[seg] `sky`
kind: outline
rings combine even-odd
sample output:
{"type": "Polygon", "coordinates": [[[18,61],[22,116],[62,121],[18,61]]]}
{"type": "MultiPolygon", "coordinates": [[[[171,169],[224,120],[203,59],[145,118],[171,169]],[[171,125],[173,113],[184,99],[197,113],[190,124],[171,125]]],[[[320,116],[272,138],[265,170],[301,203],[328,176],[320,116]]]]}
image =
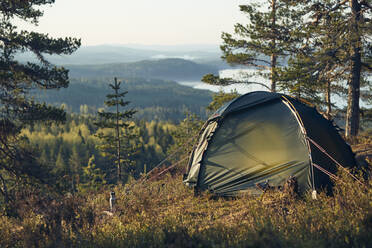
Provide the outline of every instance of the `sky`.
{"type": "Polygon", "coordinates": [[[55,4],[43,8],[44,14],[36,28],[22,23],[17,23],[18,27],[39,32],[48,33],[53,37],[76,37],[82,39],[82,45],[89,46],[107,44],[113,44],[118,45],[123,44],[166,45],[202,44],[221,44],[221,32],[233,32],[233,25],[238,22],[246,22],[246,18],[239,12],[239,5],[247,2],[249,0],[104,0],[56,0],[55,4]]]}

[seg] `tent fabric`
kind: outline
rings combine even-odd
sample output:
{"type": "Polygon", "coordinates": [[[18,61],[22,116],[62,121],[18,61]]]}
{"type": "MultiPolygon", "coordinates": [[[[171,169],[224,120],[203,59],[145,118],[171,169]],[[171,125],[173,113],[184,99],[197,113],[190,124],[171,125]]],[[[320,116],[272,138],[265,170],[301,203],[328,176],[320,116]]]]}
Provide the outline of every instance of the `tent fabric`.
{"type": "Polygon", "coordinates": [[[207,148],[208,145],[213,133],[217,127],[217,122],[213,121],[214,122],[210,122],[203,132],[201,136],[200,140],[196,148],[193,152],[191,161],[190,165],[191,165],[187,182],[188,187],[189,186],[196,186],[196,185],[198,178],[200,167],[200,163],[202,159],[202,156],[207,148]]]}
{"type": "Polygon", "coordinates": [[[330,187],[331,182],[328,176],[312,166],[313,162],[334,173],[336,169],[336,165],[313,145],[308,142],[307,137],[311,138],[324,148],[342,164],[348,166],[352,166],[356,163],[350,148],[343,140],[329,121],[325,119],[314,109],[290,97],[275,93],[265,92],[252,92],[235,99],[221,108],[209,119],[206,127],[199,139],[198,143],[189,160],[189,169],[184,181],[187,185],[195,187],[201,190],[207,190],[216,194],[228,196],[246,192],[259,195],[262,191],[256,185],[264,183],[274,187],[282,186],[290,176],[297,178],[300,191],[330,187]]]}
{"type": "MultiPolygon", "coordinates": [[[[339,163],[345,167],[351,168],[356,165],[354,155],[350,147],[343,139],[336,130],[332,122],[326,119],[316,111],[316,109],[305,105],[296,100],[292,99],[292,103],[301,117],[308,136],[324,149],[328,152],[327,153],[339,163]]],[[[325,169],[333,174],[337,173],[337,166],[329,157],[317,148],[316,148],[314,144],[310,143],[310,147],[313,163],[321,166],[325,169]]],[[[327,175],[326,175],[318,169],[314,168],[314,172],[315,188],[326,187],[330,190],[332,184],[327,175]]]]}
{"type": "Polygon", "coordinates": [[[246,109],[257,105],[277,99],[280,99],[282,95],[281,94],[261,91],[255,91],[257,92],[252,92],[245,95],[250,97],[239,97],[226,104],[216,111],[209,119],[209,120],[213,119],[217,117],[222,117],[232,112],[238,111],[241,109],[246,109]]]}

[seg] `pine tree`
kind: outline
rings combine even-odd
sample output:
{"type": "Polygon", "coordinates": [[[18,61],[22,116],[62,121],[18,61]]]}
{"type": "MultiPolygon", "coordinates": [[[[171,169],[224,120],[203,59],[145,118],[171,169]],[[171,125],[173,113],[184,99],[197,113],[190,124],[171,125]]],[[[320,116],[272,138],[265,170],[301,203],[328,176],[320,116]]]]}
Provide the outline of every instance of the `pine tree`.
{"type": "Polygon", "coordinates": [[[345,135],[348,137],[357,136],[359,128],[360,110],[359,104],[362,82],[368,82],[363,77],[363,70],[372,70],[370,61],[371,55],[371,44],[370,40],[372,27],[371,17],[372,9],[370,1],[348,0],[341,1],[331,0],[325,1],[297,1],[297,6],[306,6],[311,20],[306,27],[312,27],[311,33],[313,36],[310,40],[315,48],[317,48],[313,61],[319,65],[317,71],[319,74],[318,83],[322,80],[321,84],[325,90],[328,112],[330,112],[330,104],[329,100],[332,90],[343,92],[343,85],[337,84],[337,81],[347,81],[348,106],[347,106],[345,135]],[[321,33],[326,30],[328,33],[321,33]]]}
{"type": "Polygon", "coordinates": [[[130,158],[138,149],[138,144],[130,141],[135,140],[138,134],[135,130],[134,125],[129,122],[130,120],[136,112],[134,109],[122,111],[122,109],[127,106],[130,102],[123,100],[128,91],[120,92],[120,87],[121,83],[114,77],[114,83],[108,86],[113,90],[113,94],[106,95],[107,100],[104,103],[106,107],[114,109],[114,112],[106,111],[98,112],[99,121],[95,124],[101,128],[110,129],[105,131],[100,129],[97,133],[97,137],[101,139],[102,143],[98,148],[102,151],[104,155],[114,160],[116,167],[116,183],[122,182],[123,164],[125,165],[127,177],[129,175],[133,162],[130,158]]]}
{"type": "MultiPolygon", "coordinates": [[[[344,28],[342,24],[346,16],[340,11],[335,11],[326,18],[319,21],[315,25],[312,21],[303,24],[298,32],[294,32],[298,39],[302,38],[303,41],[297,49],[298,52],[292,55],[288,60],[288,66],[279,71],[280,84],[281,89],[298,98],[306,100],[322,108],[326,107],[325,115],[330,119],[333,105],[331,97],[334,94],[344,95],[346,90],[343,86],[341,82],[345,79],[343,65],[345,62],[343,58],[345,52],[343,43],[344,35],[342,31],[344,28]]],[[[304,13],[309,13],[314,7],[313,3],[309,2],[303,3],[300,0],[297,4],[297,11],[304,13]]],[[[333,3],[323,3],[321,8],[331,8],[333,3]]]]}
{"type": "MultiPolygon", "coordinates": [[[[43,14],[39,7],[49,4],[53,4],[55,0],[32,0],[26,1],[4,0],[0,3],[0,90],[0,158],[0,177],[4,190],[6,181],[4,175],[7,174],[7,177],[14,177],[31,176],[35,178],[40,178],[42,174],[40,174],[30,150],[20,147],[19,133],[25,124],[33,123],[39,121],[48,121],[52,120],[61,121],[65,120],[65,114],[63,110],[33,101],[29,95],[30,90],[39,89],[56,89],[68,86],[68,71],[61,67],[56,67],[50,64],[44,57],[45,54],[70,54],[76,50],[80,45],[80,40],[71,38],[60,38],[54,39],[45,34],[23,30],[19,31],[14,24],[14,19],[19,19],[33,24],[37,24],[39,19],[43,14]],[[38,62],[31,62],[21,63],[17,61],[15,55],[22,52],[31,52],[38,62]]],[[[6,194],[3,189],[2,193],[6,194]]]]}
{"type": "Polygon", "coordinates": [[[344,52],[342,56],[343,61],[344,73],[346,77],[348,90],[348,101],[346,117],[345,137],[352,137],[358,134],[360,118],[360,105],[359,107],[361,88],[361,83],[366,80],[363,79],[363,70],[372,70],[370,62],[371,54],[371,43],[370,41],[372,26],[371,16],[372,12],[372,5],[370,1],[360,0],[355,0],[333,1],[329,0],[326,5],[316,1],[310,3],[312,7],[311,14],[314,20],[313,22],[316,26],[323,20],[329,18],[334,12],[341,11],[346,14],[342,24],[342,28],[338,35],[339,39],[338,43],[342,44],[344,52]]]}
{"type": "Polygon", "coordinates": [[[360,108],[359,104],[360,98],[360,92],[362,77],[362,69],[365,67],[372,71],[372,66],[364,62],[368,58],[364,57],[366,49],[371,49],[370,37],[372,28],[371,14],[372,12],[372,6],[371,2],[354,0],[349,0],[348,2],[351,10],[351,14],[349,20],[349,40],[348,38],[350,53],[349,59],[350,69],[350,77],[348,81],[348,104],[346,118],[345,137],[352,137],[358,134],[360,123],[360,108]],[[371,18],[364,18],[363,14],[365,12],[371,18]]]}
{"type": "MultiPolygon", "coordinates": [[[[249,84],[258,84],[265,87],[273,92],[277,92],[278,68],[282,67],[281,61],[285,61],[285,59],[292,50],[293,43],[297,42],[292,34],[293,30],[300,24],[299,20],[302,16],[296,11],[292,11],[291,1],[279,0],[272,0],[268,1],[261,1],[246,4],[240,6],[240,10],[248,16],[248,23],[244,25],[239,23],[235,25],[235,30],[234,35],[225,32],[222,34],[223,44],[221,47],[223,54],[222,58],[232,65],[241,65],[253,68],[258,69],[258,74],[270,80],[270,87],[266,86],[259,82],[253,82],[248,79],[242,82],[249,84]],[[267,9],[267,11],[260,11],[263,9],[267,9]]],[[[202,81],[210,84],[225,85],[236,83],[236,81],[229,79],[223,79],[209,74],[202,78],[202,81]]]]}

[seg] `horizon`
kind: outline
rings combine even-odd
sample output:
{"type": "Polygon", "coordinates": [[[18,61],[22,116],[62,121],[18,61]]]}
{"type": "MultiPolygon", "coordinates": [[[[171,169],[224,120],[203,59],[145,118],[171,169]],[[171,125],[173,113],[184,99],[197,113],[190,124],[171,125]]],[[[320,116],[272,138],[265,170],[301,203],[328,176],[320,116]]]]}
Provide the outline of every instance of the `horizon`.
{"type": "Polygon", "coordinates": [[[153,43],[149,44],[139,43],[102,43],[98,44],[82,44],[79,48],[86,47],[99,47],[103,46],[110,47],[118,47],[140,49],[153,49],[149,47],[160,48],[175,48],[190,47],[203,48],[201,47],[215,48],[219,49],[220,44],[216,43],[190,43],[170,44],[165,44],[153,43]]]}

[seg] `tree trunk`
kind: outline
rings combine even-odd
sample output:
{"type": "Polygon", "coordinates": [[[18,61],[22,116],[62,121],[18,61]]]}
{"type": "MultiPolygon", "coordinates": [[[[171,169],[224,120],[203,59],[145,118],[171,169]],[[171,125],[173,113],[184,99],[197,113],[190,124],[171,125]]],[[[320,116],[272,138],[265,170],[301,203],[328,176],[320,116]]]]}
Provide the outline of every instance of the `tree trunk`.
{"type": "Polygon", "coordinates": [[[74,177],[74,173],[72,173],[71,178],[71,190],[72,192],[70,193],[74,194],[75,192],[75,188],[74,177]]]}
{"type": "Polygon", "coordinates": [[[3,186],[3,190],[0,189],[1,190],[4,197],[4,201],[6,205],[9,201],[9,199],[7,187],[6,183],[3,177],[0,174],[0,178],[2,182],[3,186]]]}
{"type": "Polygon", "coordinates": [[[349,1],[352,12],[352,16],[351,35],[350,41],[352,45],[351,64],[351,73],[350,78],[348,84],[348,102],[346,120],[345,136],[348,138],[358,135],[359,125],[359,114],[360,110],[359,106],[360,90],[361,62],[361,38],[359,32],[358,24],[360,20],[360,14],[361,7],[357,0],[351,0],[349,1]]]}
{"type": "MultiPolygon", "coordinates": [[[[271,92],[276,92],[276,72],[277,54],[274,52],[271,55],[271,92]]],[[[275,50],[276,46],[276,40],[275,36],[276,30],[276,0],[272,0],[272,24],[271,22],[272,27],[272,31],[273,37],[271,43],[271,48],[273,51],[275,50]]]]}
{"type": "Polygon", "coordinates": [[[277,56],[274,54],[272,54],[271,57],[271,92],[276,92],[276,64],[277,56]]]}
{"type": "Polygon", "coordinates": [[[119,119],[119,105],[118,100],[119,102],[118,95],[118,87],[117,78],[115,78],[115,88],[116,100],[116,129],[117,147],[117,182],[118,184],[121,180],[121,157],[120,150],[121,146],[120,142],[120,138],[119,119]]]}
{"type": "Polygon", "coordinates": [[[326,113],[326,117],[329,121],[331,118],[331,113],[332,109],[331,102],[331,82],[329,81],[327,81],[326,86],[325,98],[327,107],[326,113]]]}

